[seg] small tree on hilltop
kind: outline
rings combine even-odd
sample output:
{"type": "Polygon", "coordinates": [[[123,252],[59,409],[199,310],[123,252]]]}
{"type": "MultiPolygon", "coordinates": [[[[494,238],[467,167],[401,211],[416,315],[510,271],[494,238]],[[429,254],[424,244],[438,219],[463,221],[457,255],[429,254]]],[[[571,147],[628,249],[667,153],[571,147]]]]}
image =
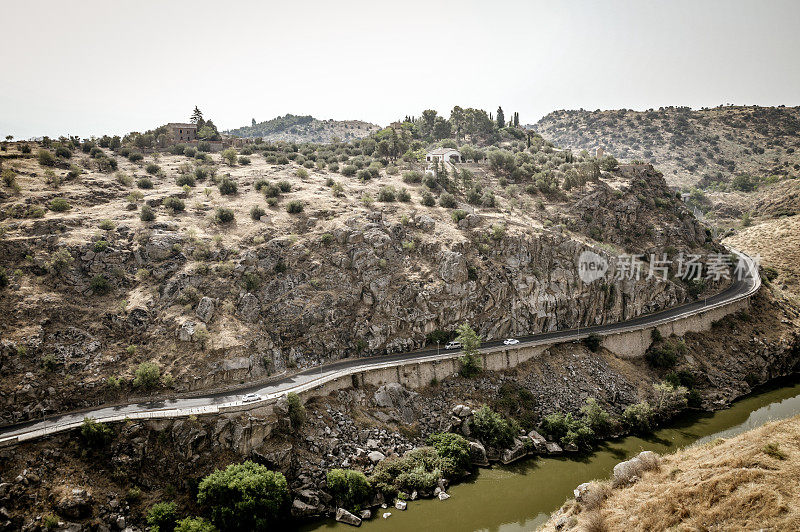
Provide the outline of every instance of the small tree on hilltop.
{"type": "Polygon", "coordinates": [[[499,106],[497,110],[497,113],[496,120],[498,128],[502,128],[506,126],[505,122],[504,113],[501,106],[499,106]]]}

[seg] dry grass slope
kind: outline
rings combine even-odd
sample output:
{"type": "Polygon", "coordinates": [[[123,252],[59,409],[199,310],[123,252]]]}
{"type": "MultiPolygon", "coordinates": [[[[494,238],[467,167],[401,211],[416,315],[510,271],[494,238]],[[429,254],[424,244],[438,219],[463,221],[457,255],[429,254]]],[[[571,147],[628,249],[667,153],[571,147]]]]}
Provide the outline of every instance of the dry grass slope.
{"type": "MultiPolygon", "coordinates": [[[[800,530],[800,506],[796,503],[797,487],[800,482],[800,415],[790,419],[772,423],[727,440],[720,439],[705,445],[689,448],[663,458],[659,469],[644,473],[641,480],[629,487],[611,490],[603,503],[590,505],[568,501],[563,510],[573,517],[568,523],[569,528],[577,530],[792,530],[800,530]]],[[[555,515],[542,529],[554,531],[557,520],[555,515]]]]}

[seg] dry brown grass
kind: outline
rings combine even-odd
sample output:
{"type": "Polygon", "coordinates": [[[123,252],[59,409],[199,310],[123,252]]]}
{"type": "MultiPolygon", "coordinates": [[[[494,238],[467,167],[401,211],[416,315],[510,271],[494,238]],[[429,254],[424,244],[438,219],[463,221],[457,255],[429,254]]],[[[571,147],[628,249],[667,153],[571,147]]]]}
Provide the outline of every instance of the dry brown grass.
{"type": "Polygon", "coordinates": [[[775,422],[727,440],[719,439],[702,446],[693,447],[663,457],[660,469],[644,473],[640,481],[629,487],[611,490],[607,499],[599,504],[577,504],[571,500],[543,526],[543,530],[552,530],[561,516],[568,515],[576,530],[757,530],[800,530],[800,506],[797,502],[797,488],[800,483],[800,415],[791,419],[775,422]]]}
{"type": "Polygon", "coordinates": [[[800,217],[794,216],[767,220],[742,230],[735,235],[725,239],[723,243],[746,252],[752,255],[756,254],[760,255],[762,265],[774,267],[780,274],[776,281],[779,286],[786,285],[786,290],[796,296],[800,295],[800,247],[800,217]]]}

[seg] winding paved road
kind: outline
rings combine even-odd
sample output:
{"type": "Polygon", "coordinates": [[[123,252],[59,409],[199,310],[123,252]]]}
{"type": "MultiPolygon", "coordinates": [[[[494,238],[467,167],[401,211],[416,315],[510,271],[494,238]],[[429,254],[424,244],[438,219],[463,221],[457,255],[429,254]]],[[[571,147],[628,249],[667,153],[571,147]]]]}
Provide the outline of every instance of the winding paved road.
{"type": "MultiPolygon", "coordinates": [[[[239,389],[234,392],[210,393],[199,397],[156,400],[117,406],[110,406],[59,415],[50,416],[40,420],[0,428],[0,444],[31,439],[77,427],[87,416],[103,422],[119,421],[126,419],[146,419],[219,413],[227,407],[234,408],[243,404],[241,400],[242,395],[251,392],[261,394],[263,402],[272,400],[289,392],[300,392],[340,377],[367,369],[390,367],[424,361],[450,358],[460,356],[459,350],[439,351],[435,348],[396,354],[364,358],[346,359],[303,371],[265,383],[239,389]]],[[[489,350],[499,347],[513,349],[525,346],[548,344],[582,339],[592,334],[604,335],[641,329],[673,321],[726,305],[751,296],[759,289],[761,282],[756,265],[750,257],[733,250],[745,262],[747,273],[723,291],[710,297],[617,323],[537,334],[518,338],[521,342],[514,346],[502,346],[502,340],[485,342],[481,350],[489,350]]]]}

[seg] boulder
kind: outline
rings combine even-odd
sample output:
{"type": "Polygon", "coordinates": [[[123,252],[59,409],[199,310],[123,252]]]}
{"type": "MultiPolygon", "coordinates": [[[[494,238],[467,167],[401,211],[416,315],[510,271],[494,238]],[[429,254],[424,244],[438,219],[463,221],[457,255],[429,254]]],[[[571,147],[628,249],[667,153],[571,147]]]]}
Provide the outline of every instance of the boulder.
{"type": "Polygon", "coordinates": [[[470,451],[470,458],[473,465],[487,467],[489,464],[485,447],[479,442],[475,441],[469,441],[470,451]]]}
{"type": "Polygon", "coordinates": [[[196,325],[194,321],[185,321],[179,328],[177,332],[178,339],[181,341],[187,342],[191,340],[194,334],[196,325]]]}
{"type": "Polygon", "coordinates": [[[317,507],[312,505],[305,502],[299,498],[295,498],[292,504],[291,510],[291,514],[293,517],[302,518],[310,517],[318,514],[317,507]]]}
{"type": "Polygon", "coordinates": [[[399,510],[406,510],[407,508],[407,502],[399,499],[395,501],[395,503],[394,507],[399,510]]]}
{"type": "Polygon", "coordinates": [[[443,491],[438,494],[438,498],[441,502],[450,498],[450,495],[443,491]]]}
{"type": "Polygon", "coordinates": [[[514,462],[526,456],[527,456],[527,450],[523,441],[516,437],[511,448],[504,450],[501,455],[501,462],[506,465],[514,462]]]}
{"type": "Polygon", "coordinates": [[[252,323],[257,321],[260,315],[261,309],[260,303],[257,297],[251,293],[246,293],[240,298],[237,309],[237,314],[243,321],[252,323]]]}
{"type": "Polygon", "coordinates": [[[546,444],[546,439],[536,431],[534,429],[528,433],[528,438],[532,441],[535,451],[538,453],[544,454],[548,452],[546,444]]]}
{"type": "Polygon", "coordinates": [[[553,442],[547,442],[546,445],[546,450],[548,454],[560,454],[562,453],[562,449],[557,443],[553,442]]]}
{"type": "Polygon", "coordinates": [[[655,453],[651,451],[643,451],[638,455],[626,461],[621,462],[614,466],[612,476],[612,480],[615,487],[628,485],[636,482],[644,471],[655,469],[659,466],[660,460],[659,456],[655,453]]]}
{"type": "Polygon", "coordinates": [[[212,318],[215,310],[214,300],[209,297],[205,296],[200,299],[197,305],[195,312],[197,316],[201,321],[205,323],[209,322],[212,318]]]}
{"type": "Polygon", "coordinates": [[[577,486],[573,491],[574,497],[577,502],[583,502],[585,494],[589,491],[591,486],[591,482],[586,482],[577,486]]]}
{"type": "Polygon", "coordinates": [[[360,518],[363,520],[367,520],[371,519],[372,515],[371,510],[367,509],[360,511],[360,518]]]}
{"type": "Polygon", "coordinates": [[[375,450],[377,451],[372,451],[367,455],[369,460],[374,464],[376,464],[385,459],[385,455],[379,451],[375,450]]]}
{"type": "Polygon", "coordinates": [[[373,397],[377,406],[383,408],[394,408],[398,413],[401,420],[405,423],[413,423],[415,418],[412,406],[412,401],[418,394],[408,390],[398,383],[387,383],[378,388],[373,397]]]}
{"type": "Polygon", "coordinates": [[[69,494],[62,497],[56,505],[57,512],[61,515],[69,518],[80,519],[91,516],[92,512],[91,503],[92,505],[92,494],[83,489],[78,488],[72,489],[69,494]]]}
{"type": "Polygon", "coordinates": [[[469,417],[472,413],[472,409],[466,405],[460,404],[453,407],[452,411],[453,415],[459,418],[464,418],[469,417]]]}
{"type": "Polygon", "coordinates": [[[343,508],[337,508],[335,517],[336,521],[351,525],[356,527],[360,526],[362,521],[361,518],[351,513],[343,508]]]}

